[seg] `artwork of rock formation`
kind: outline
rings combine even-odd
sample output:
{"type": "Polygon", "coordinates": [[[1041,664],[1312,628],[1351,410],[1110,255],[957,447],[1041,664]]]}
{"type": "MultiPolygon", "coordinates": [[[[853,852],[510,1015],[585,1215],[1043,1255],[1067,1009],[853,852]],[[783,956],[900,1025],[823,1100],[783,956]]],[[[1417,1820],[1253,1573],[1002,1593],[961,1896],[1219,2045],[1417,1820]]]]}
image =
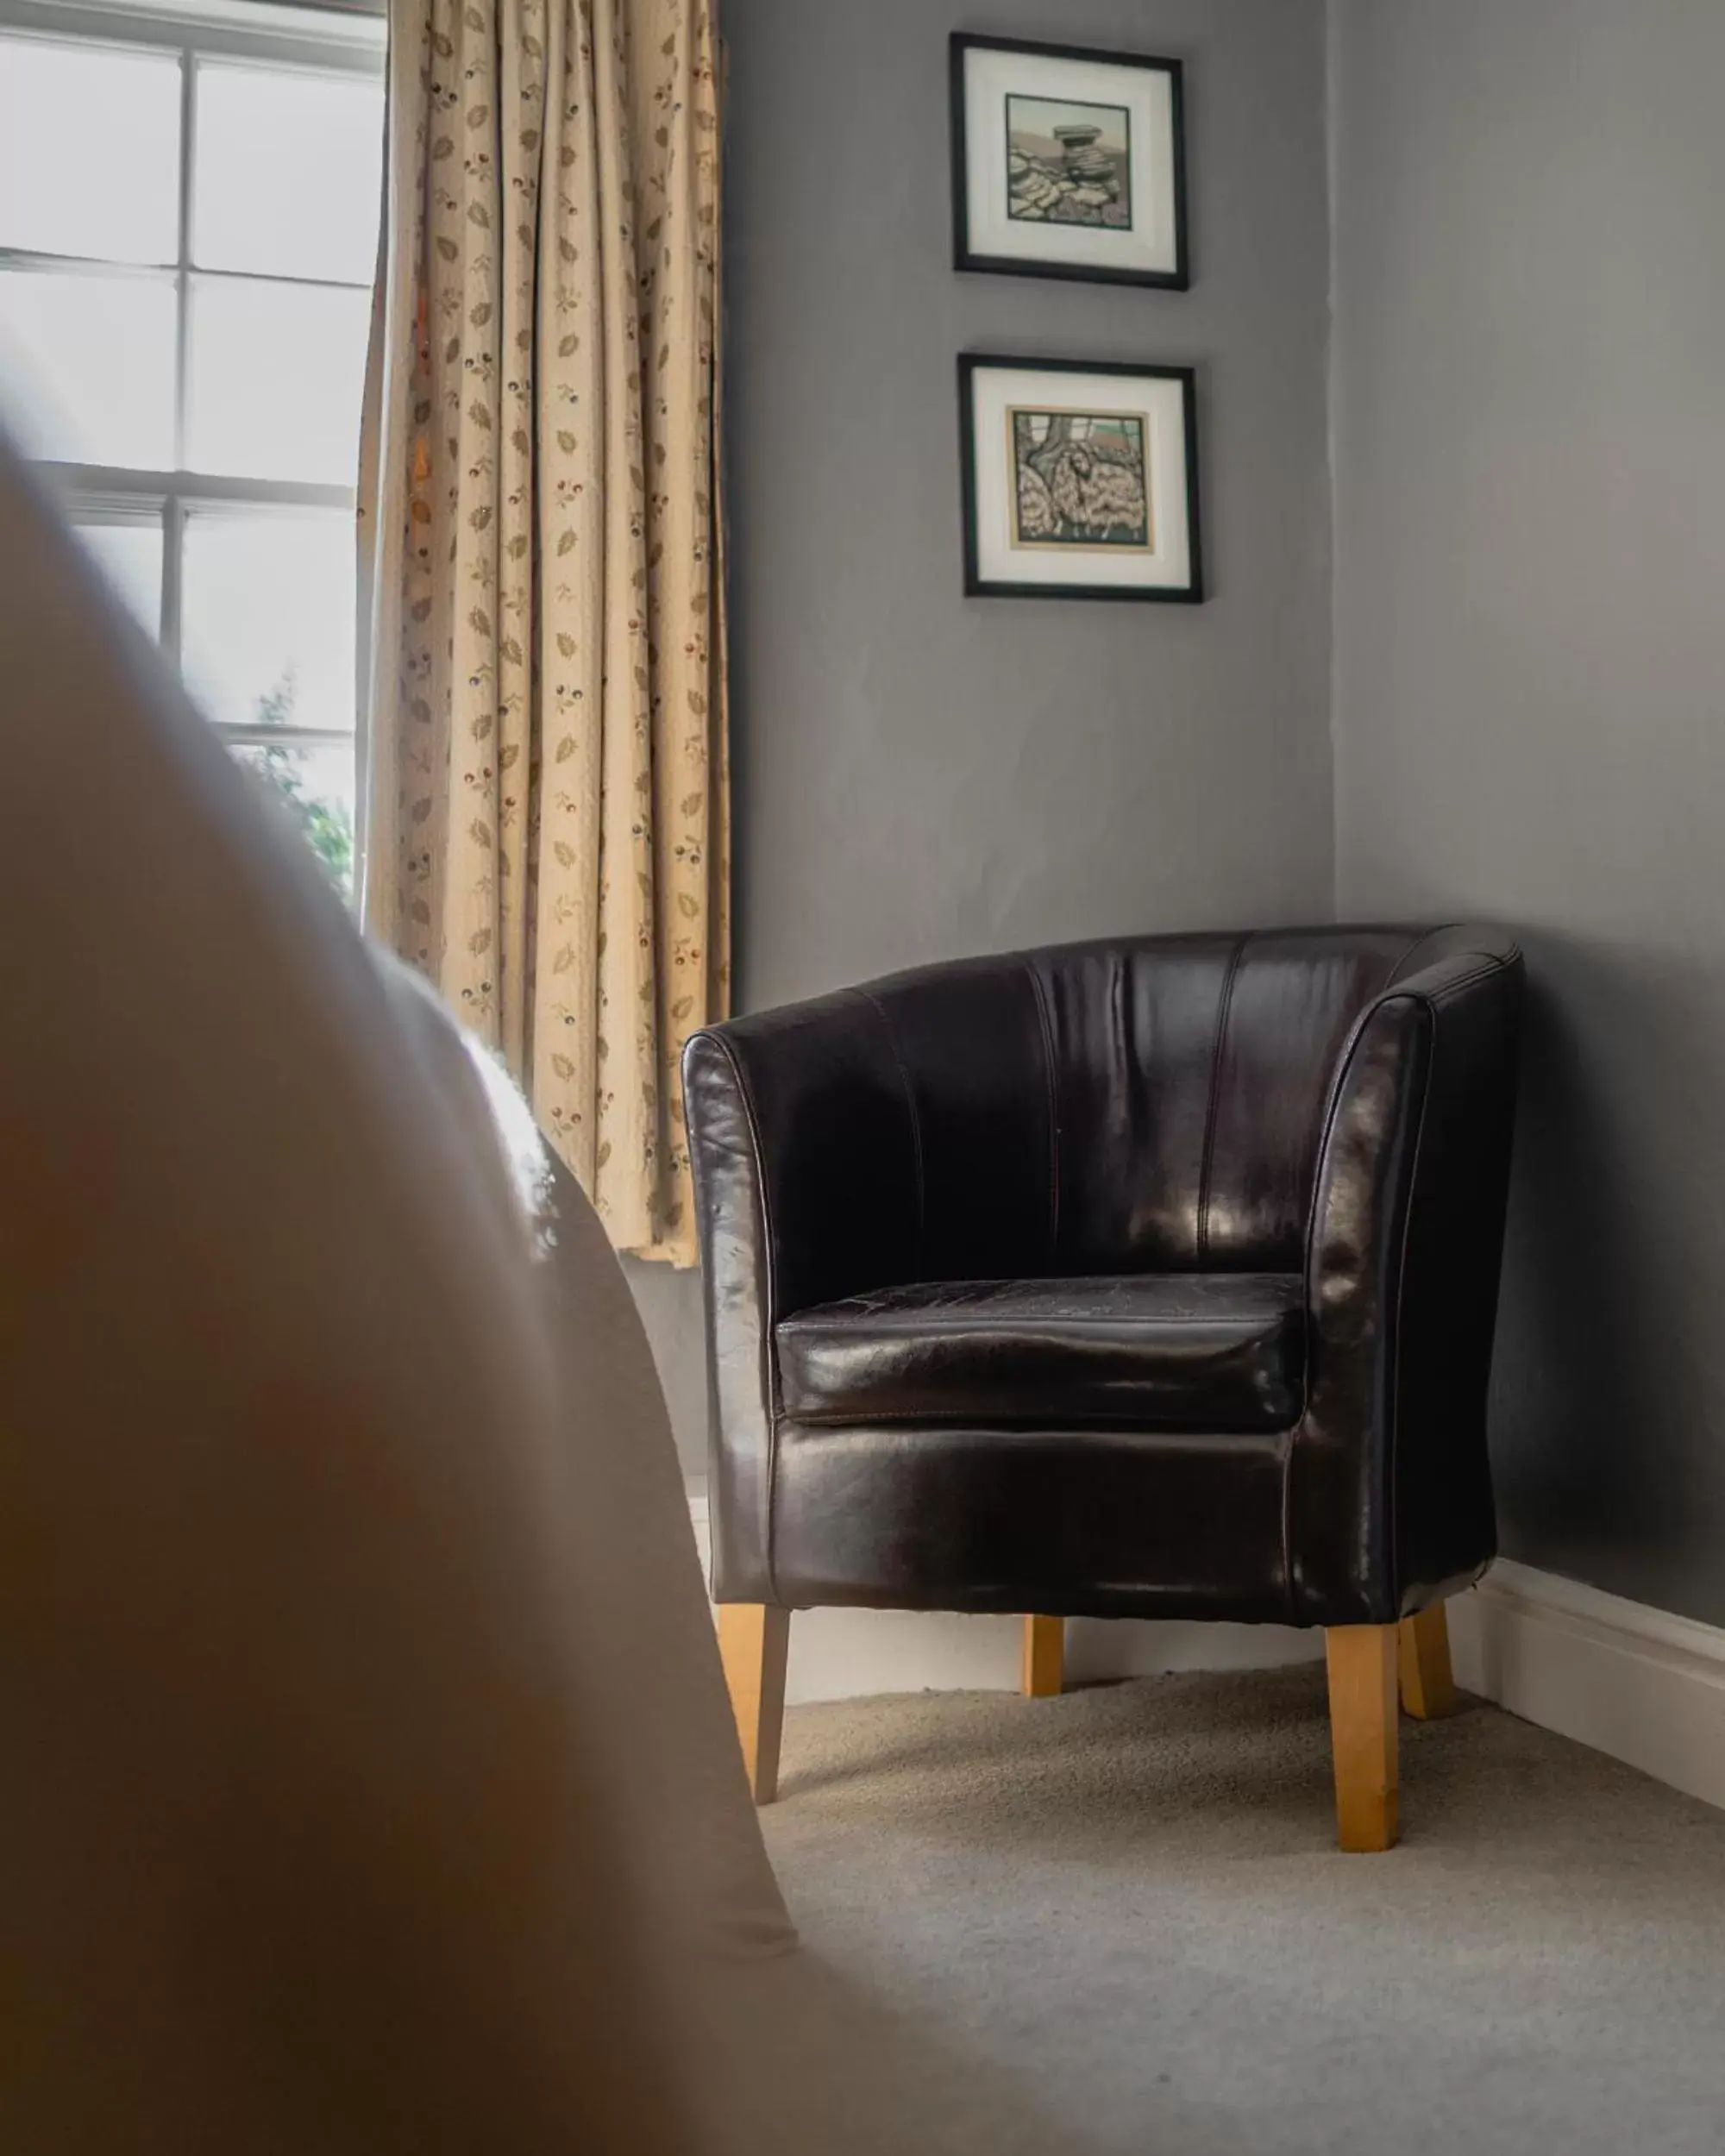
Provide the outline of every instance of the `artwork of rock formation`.
{"type": "Polygon", "coordinates": [[[1121,170],[1113,156],[1098,147],[1101,129],[1092,124],[1057,127],[1054,132],[1063,148],[1058,159],[1039,157],[1015,143],[1008,154],[1009,214],[1013,219],[1107,226],[1120,229],[1131,223],[1121,170]]]}

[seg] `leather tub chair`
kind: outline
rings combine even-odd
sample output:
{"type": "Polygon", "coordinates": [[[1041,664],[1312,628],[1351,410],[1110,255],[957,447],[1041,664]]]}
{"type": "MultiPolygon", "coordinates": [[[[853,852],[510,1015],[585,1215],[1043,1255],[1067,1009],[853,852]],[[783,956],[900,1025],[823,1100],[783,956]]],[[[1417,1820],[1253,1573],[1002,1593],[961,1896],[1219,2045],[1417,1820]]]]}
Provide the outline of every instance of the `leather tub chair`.
{"type": "Polygon", "coordinates": [[[700,1031],[683,1062],[709,1331],[714,1589],[732,1699],[757,1802],[775,1795],[790,1610],[823,1605],[1026,1614],[1025,1690],[1058,1691],[1064,1616],[1232,1620],[1325,1628],[1341,1846],[1382,1850],[1396,1839],[1397,1696],[1417,1714],[1452,1705],[1443,1600],[1476,1579],[1496,1550],[1484,1420],[1511,1139],[1521,958],[1495,929],[1333,928],[1124,938],[932,966],[700,1031]]]}

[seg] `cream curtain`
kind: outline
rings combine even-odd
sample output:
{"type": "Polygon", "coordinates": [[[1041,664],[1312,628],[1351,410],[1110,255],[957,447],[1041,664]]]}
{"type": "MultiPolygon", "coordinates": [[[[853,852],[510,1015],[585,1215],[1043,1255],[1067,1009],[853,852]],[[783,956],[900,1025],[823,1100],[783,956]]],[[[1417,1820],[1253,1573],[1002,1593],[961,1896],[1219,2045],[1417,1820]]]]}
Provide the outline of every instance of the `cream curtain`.
{"type": "Polygon", "coordinates": [[[361,495],[362,686],[367,713],[365,903],[367,929],[430,976],[463,1018],[499,1050],[619,1249],[692,1263],[693,1228],[677,1061],[689,1031],[724,1012],[728,978],[727,787],[716,396],[718,144],[714,21],[710,0],[393,0],[385,254],[373,331],[361,495]]]}

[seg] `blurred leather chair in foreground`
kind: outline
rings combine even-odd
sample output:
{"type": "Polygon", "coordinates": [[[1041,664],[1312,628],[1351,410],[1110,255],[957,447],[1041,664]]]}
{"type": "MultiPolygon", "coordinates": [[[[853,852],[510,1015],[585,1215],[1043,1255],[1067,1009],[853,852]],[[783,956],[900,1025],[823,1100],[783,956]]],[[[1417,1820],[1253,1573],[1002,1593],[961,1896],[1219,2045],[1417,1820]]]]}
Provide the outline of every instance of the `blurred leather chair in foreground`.
{"type": "Polygon", "coordinates": [[[1026,1690],[1058,1689],[1062,1617],[1210,1618],[1325,1627],[1342,1846],[1381,1850],[1396,1836],[1396,1676],[1412,1712],[1442,1711],[1452,1701],[1442,1600],[1476,1578],[1496,1550],[1484,1419],[1509,1158],[1521,959],[1497,930],[1454,927],[1361,927],[1128,938],[937,966],[709,1029],[689,1042],[684,1074],[710,1326],[714,1576],[733,1697],[758,1802],[774,1795],[789,1611],[811,1605],[1026,1613],[1026,1690]]]}

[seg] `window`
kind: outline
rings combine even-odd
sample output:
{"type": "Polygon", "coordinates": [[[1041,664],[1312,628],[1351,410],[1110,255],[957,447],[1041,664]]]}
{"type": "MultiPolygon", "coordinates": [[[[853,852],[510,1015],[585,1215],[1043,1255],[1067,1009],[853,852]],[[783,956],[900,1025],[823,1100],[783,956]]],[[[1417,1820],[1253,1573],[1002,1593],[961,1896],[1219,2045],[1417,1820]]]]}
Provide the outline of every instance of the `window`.
{"type": "Polygon", "coordinates": [[[354,479],[380,197],[384,34],[382,19],[333,7],[284,7],[266,0],[0,1],[0,415],[56,486],[85,541],[122,599],[160,639],[223,738],[287,799],[339,884],[351,887],[354,808],[354,479]]]}

